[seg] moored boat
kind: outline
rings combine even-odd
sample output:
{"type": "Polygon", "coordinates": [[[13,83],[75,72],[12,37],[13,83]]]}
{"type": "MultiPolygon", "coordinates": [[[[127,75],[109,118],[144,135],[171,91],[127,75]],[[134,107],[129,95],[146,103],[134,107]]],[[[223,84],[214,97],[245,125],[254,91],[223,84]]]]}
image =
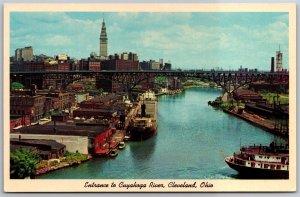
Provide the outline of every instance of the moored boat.
{"type": "Polygon", "coordinates": [[[141,95],[140,98],[140,107],[139,112],[132,120],[128,127],[128,129],[130,132],[131,138],[129,139],[140,141],[145,140],[151,137],[156,134],[157,126],[157,99],[154,92],[152,91],[147,91],[147,92],[141,95]]]}
{"type": "Polygon", "coordinates": [[[120,141],[118,148],[120,149],[124,149],[126,145],[125,144],[123,141],[121,143],[120,141]]]}
{"type": "Polygon", "coordinates": [[[129,141],[131,137],[131,135],[127,134],[125,135],[123,140],[125,141],[129,141]]]}
{"type": "Polygon", "coordinates": [[[262,145],[256,146],[242,147],[239,153],[234,153],[233,156],[227,157],[225,158],[225,162],[233,169],[239,172],[240,176],[247,178],[247,177],[252,178],[269,178],[284,179],[288,179],[289,175],[289,150],[288,145],[284,146],[280,145],[280,147],[273,142],[268,146],[260,146],[262,145]]]}
{"type": "Polygon", "coordinates": [[[111,149],[108,155],[110,156],[108,157],[116,157],[118,154],[118,150],[116,149],[111,149]]]}

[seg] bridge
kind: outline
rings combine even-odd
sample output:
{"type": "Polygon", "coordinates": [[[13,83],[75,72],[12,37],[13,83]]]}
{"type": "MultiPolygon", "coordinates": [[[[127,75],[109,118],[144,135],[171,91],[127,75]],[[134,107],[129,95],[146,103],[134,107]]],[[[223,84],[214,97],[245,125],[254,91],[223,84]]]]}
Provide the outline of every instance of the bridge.
{"type": "Polygon", "coordinates": [[[41,80],[46,79],[62,80],[66,84],[70,83],[77,80],[84,78],[101,78],[116,81],[123,84],[127,86],[127,90],[131,89],[144,80],[157,76],[173,77],[188,78],[197,78],[203,80],[211,81],[222,87],[224,91],[231,93],[232,91],[230,87],[234,87],[233,90],[238,89],[238,88],[251,83],[261,81],[271,84],[281,84],[288,85],[289,79],[289,72],[271,72],[251,71],[247,72],[243,71],[236,71],[226,70],[222,71],[206,70],[129,70],[131,71],[123,70],[105,70],[97,71],[77,70],[71,71],[22,71],[10,72],[10,76],[11,82],[18,81],[20,82],[26,80],[32,81],[37,79],[41,80]]]}

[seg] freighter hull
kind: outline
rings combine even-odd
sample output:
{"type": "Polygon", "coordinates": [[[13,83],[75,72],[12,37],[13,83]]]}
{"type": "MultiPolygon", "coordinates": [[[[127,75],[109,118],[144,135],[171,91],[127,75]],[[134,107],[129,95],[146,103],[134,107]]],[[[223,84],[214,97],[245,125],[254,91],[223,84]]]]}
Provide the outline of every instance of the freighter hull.
{"type": "Polygon", "coordinates": [[[156,129],[153,125],[153,127],[148,127],[144,128],[140,127],[134,127],[130,128],[131,139],[130,137],[130,139],[134,141],[143,141],[148,139],[154,135],[156,134],[156,129]]]}

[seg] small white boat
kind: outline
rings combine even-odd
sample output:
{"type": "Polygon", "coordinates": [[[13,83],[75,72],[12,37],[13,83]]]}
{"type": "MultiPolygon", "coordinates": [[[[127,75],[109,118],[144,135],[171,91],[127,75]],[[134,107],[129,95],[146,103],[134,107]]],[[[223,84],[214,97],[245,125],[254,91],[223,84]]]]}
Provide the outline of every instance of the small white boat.
{"type": "Polygon", "coordinates": [[[131,140],[130,139],[130,135],[125,135],[124,140],[125,141],[131,140]]]}
{"type": "Polygon", "coordinates": [[[118,154],[118,150],[116,149],[111,149],[109,153],[109,156],[112,157],[116,157],[118,154]]]}
{"type": "Polygon", "coordinates": [[[120,142],[118,148],[120,149],[124,149],[126,145],[125,144],[124,142],[120,142]]]}

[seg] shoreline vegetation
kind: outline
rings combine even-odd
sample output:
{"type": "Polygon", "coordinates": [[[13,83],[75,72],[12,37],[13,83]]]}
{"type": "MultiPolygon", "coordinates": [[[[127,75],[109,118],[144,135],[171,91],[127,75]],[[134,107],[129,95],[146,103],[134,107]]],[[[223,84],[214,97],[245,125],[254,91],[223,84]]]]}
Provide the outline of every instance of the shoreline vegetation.
{"type": "Polygon", "coordinates": [[[73,166],[79,165],[93,158],[91,157],[93,156],[85,154],[77,153],[66,152],[64,155],[64,157],[57,159],[43,160],[38,163],[36,167],[36,171],[35,175],[37,176],[41,175],[60,169],[73,166]]]}

